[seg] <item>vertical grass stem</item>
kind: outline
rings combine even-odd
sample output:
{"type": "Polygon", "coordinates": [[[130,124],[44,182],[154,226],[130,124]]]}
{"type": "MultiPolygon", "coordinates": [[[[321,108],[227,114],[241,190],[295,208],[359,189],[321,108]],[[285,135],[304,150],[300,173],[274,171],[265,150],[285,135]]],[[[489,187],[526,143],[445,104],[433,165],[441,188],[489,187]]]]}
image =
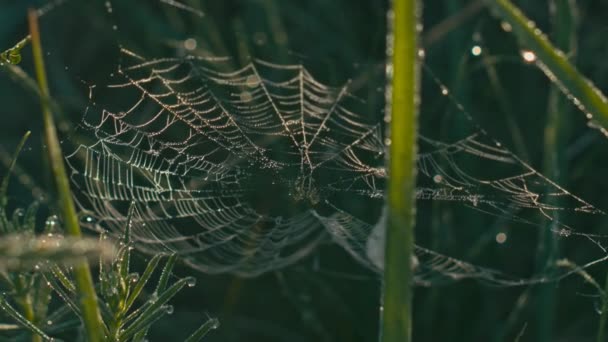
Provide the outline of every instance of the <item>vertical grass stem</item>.
{"type": "Polygon", "coordinates": [[[387,51],[387,92],[386,111],[388,124],[387,145],[389,152],[389,174],[387,203],[388,207],[388,217],[386,231],[386,236],[383,290],[383,306],[381,328],[381,342],[407,342],[411,340],[412,326],[413,269],[411,264],[414,248],[415,204],[417,137],[417,122],[419,98],[419,75],[420,71],[418,45],[419,21],[421,9],[418,0],[394,0],[388,18],[387,51]]]}
{"type": "MultiPolygon", "coordinates": [[[[33,57],[40,95],[44,125],[44,138],[47,148],[48,157],[58,197],[58,201],[67,236],[81,237],[81,232],[78,219],[72,197],[63,157],[57,135],[51,109],[49,90],[43,58],[37,12],[31,8],[28,13],[28,20],[33,52],[33,57]]],[[[84,260],[74,266],[74,272],[80,307],[82,314],[88,342],[98,342],[104,340],[100,322],[101,320],[94,286],[88,263],[84,260]]]]}

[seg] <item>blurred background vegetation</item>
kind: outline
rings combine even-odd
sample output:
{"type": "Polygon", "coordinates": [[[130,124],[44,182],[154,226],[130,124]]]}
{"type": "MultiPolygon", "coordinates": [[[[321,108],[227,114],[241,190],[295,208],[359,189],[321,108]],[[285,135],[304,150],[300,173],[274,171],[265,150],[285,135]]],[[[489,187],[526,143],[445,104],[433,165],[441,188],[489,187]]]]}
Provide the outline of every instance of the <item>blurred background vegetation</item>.
{"type": "MultiPolygon", "coordinates": [[[[349,78],[360,79],[369,92],[370,111],[380,119],[383,97],[381,76],[384,71],[387,1],[371,0],[190,0],[182,2],[205,13],[203,17],[156,0],[112,1],[112,13],[108,13],[104,1],[71,1],[60,3],[41,18],[41,28],[52,95],[62,109],[57,120],[65,151],[72,151],[77,144],[90,143],[92,138],[77,128],[88,101],[88,85],[108,82],[108,75],[117,70],[119,44],[148,58],[186,54],[183,42],[195,38],[198,51],[230,56],[244,63],[250,55],[278,63],[302,63],[323,83],[338,84],[349,78]]],[[[425,0],[423,40],[427,64],[486,131],[526,161],[569,190],[605,211],[608,206],[604,195],[608,189],[607,139],[588,127],[583,115],[566,102],[560,105],[563,138],[557,143],[547,145],[544,132],[551,121],[550,83],[538,69],[522,61],[516,41],[478,0],[425,0]],[[560,166],[547,166],[546,158],[559,154],[560,166]],[[483,49],[480,57],[470,53],[474,45],[483,49]]],[[[338,247],[328,244],[297,264],[253,279],[225,275],[209,276],[180,267],[175,273],[198,277],[197,287],[184,290],[174,301],[174,313],[154,326],[149,340],[164,341],[183,339],[198,326],[205,311],[220,319],[221,328],[210,335],[207,341],[374,341],[378,337],[379,277],[360,266],[338,247]]],[[[512,341],[521,335],[521,341],[553,340],[593,340],[597,329],[600,298],[581,279],[574,276],[549,286],[554,304],[545,306],[547,286],[493,287],[471,280],[415,289],[414,341],[512,341]],[[548,324],[553,337],[546,337],[542,324],[548,324]]],[[[419,204],[417,234],[419,243],[445,253],[526,277],[539,269],[538,247],[543,238],[540,228],[528,228],[499,245],[493,238],[507,223],[478,215],[453,203],[427,202],[419,204]]],[[[17,176],[9,190],[11,207],[26,207],[34,199],[48,199],[49,182],[44,171],[39,104],[35,97],[6,73],[0,73],[0,110],[2,114],[0,154],[5,171],[11,153],[26,129],[34,132],[18,163],[17,176]]],[[[608,88],[608,43],[606,39],[608,2],[600,0],[576,1],[576,25],[571,26],[551,13],[552,0],[527,0],[515,2],[552,38],[565,26],[577,45],[571,52],[576,65],[602,89],[608,88]]],[[[470,126],[424,74],[420,132],[445,142],[470,134],[470,126]]],[[[48,4],[40,1],[4,0],[0,4],[0,50],[8,49],[27,34],[25,14],[28,7],[48,4]]],[[[589,258],[589,241],[560,241],[559,255],[573,260],[589,258]]],[[[606,217],[597,215],[589,218],[573,218],[575,225],[599,232],[606,228],[606,217]]],[[[608,267],[601,264],[588,271],[598,279],[604,279],[608,267]]],[[[24,52],[21,66],[33,76],[30,51],[24,52]]],[[[133,266],[142,268],[150,257],[138,255],[133,266]]],[[[46,212],[53,209],[52,201],[46,201],[46,212]]],[[[44,210],[38,215],[44,220],[44,210]]]]}

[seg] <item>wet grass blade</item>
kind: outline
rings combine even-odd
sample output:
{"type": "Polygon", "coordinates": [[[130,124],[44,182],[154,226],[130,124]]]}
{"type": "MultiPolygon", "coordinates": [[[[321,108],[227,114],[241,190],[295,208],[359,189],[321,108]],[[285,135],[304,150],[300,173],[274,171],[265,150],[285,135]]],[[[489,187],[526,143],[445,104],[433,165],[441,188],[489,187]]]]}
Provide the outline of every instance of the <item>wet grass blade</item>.
{"type": "Polygon", "coordinates": [[[147,266],[142,275],[137,282],[133,287],[128,299],[127,300],[125,306],[125,312],[130,308],[141,293],[141,292],[153,273],[156,269],[162,256],[160,255],[156,255],[149,261],[147,266]]]}
{"type": "Polygon", "coordinates": [[[177,258],[177,254],[173,254],[168,257],[168,258],[162,272],[157,285],[156,292],[159,293],[163,292],[166,288],[169,281],[169,278],[172,272],[177,258]]]}
{"type": "Polygon", "coordinates": [[[608,101],[599,89],[575,68],[564,53],[549,41],[545,34],[517,7],[508,0],[486,0],[487,4],[495,14],[510,25],[522,48],[533,52],[536,56],[536,63],[552,82],[558,85],[561,91],[566,94],[571,101],[587,115],[592,125],[599,129],[604,133],[608,133],[608,101]]]}
{"type": "Polygon", "coordinates": [[[411,265],[414,243],[416,167],[417,141],[417,118],[418,114],[420,65],[418,53],[418,25],[421,12],[420,3],[416,0],[394,0],[391,15],[388,19],[387,56],[387,113],[389,121],[389,147],[388,216],[386,231],[383,294],[383,306],[381,328],[381,342],[407,342],[411,340],[412,326],[412,301],[413,269],[411,265]]]}
{"type": "MultiPolygon", "coordinates": [[[[34,64],[37,77],[44,124],[44,135],[49,161],[52,171],[64,224],[67,235],[80,238],[81,232],[65,168],[63,156],[58,139],[51,108],[49,89],[45,69],[38,22],[38,16],[36,10],[30,9],[28,13],[28,20],[32,46],[34,64]]],[[[75,281],[87,337],[90,342],[100,342],[104,340],[104,336],[101,326],[101,317],[97,303],[97,298],[89,266],[86,260],[82,261],[74,266],[75,281]]]]}
{"type": "Polygon", "coordinates": [[[158,318],[159,312],[167,313],[163,306],[185,286],[193,280],[190,277],[179,280],[151,302],[139,315],[128,328],[124,330],[120,337],[121,340],[127,340],[142,330],[148,329],[149,325],[158,318]]]}
{"type": "Polygon", "coordinates": [[[50,337],[39,328],[22,315],[14,308],[8,303],[4,297],[0,295],[0,307],[5,313],[31,332],[40,336],[47,341],[51,341],[54,340],[50,337]]]}
{"type": "Polygon", "coordinates": [[[197,329],[192,335],[187,338],[184,342],[196,342],[200,341],[211,331],[218,328],[219,326],[219,321],[215,318],[209,318],[206,322],[197,329]]]}

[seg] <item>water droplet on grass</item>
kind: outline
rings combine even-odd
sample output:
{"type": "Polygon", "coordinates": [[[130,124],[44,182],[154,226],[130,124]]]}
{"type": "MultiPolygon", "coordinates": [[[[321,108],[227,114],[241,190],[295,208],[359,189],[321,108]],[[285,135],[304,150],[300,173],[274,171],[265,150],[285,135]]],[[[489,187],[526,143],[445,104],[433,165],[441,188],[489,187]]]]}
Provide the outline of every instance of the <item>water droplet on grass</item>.
{"type": "Polygon", "coordinates": [[[196,40],[192,38],[189,38],[185,40],[183,44],[185,49],[191,51],[195,50],[197,46],[197,42],[196,40]]]}
{"type": "Polygon", "coordinates": [[[196,278],[192,277],[187,277],[186,280],[186,285],[189,287],[193,287],[195,286],[197,281],[196,278]]]}
{"type": "Polygon", "coordinates": [[[537,59],[537,57],[535,53],[529,50],[522,50],[521,53],[521,55],[523,59],[526,63],[534,63],[537,59]]]}
{"type": "Polygon", "coordinates": [[[482,52],[482,48],[480,46],[476,45],[471,48],[471,54],[474,56],[480,56],[482,52]]]}

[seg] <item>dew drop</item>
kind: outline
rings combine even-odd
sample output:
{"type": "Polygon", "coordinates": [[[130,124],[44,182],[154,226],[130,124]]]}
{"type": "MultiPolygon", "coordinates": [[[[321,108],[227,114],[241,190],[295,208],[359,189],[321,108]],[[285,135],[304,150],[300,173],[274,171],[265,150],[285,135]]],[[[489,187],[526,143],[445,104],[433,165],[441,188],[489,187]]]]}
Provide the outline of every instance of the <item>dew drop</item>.
{"type": "Polygon", "coordinates": [[[173,314],[174,310],[174,309],[173,305],[166,305],[165,307],[164,305],[164,309],[166,313],[170,315],[173,314]]]}
{"type": "Polygon", "coordinates": [[[444,96],[449,94],[449,91],[447,87],[443,86],[441,86],[441,92],[443,96],[444,94],[444,96]]]}
{"type": "Polygon", "coordinates": [[[45,222],[45,225],[47,229],[54,228],[58,223],[58,217],[55,215],[50,215],[45,222]]]}
{"type": "Polygon", "coordinates": [[[259,77],[256,75],[249,75],[246,79],[246,81],[245,82],[248,87],[253,88],[257,87],[259,85],[260,81],[259,77]]]}
{"type": "Polygon", "coordinates": [[[480,46],[476,45],[471,48],[471,53],[473,56],[477,56],[481,55],[482,51],[482,48],[480,46]]]}
{"type": "Polygon", "coordinates": [[[193,287],[195,286],[197,281],[196,278],[192,277],[187,277],[186,280],[186,285],[189,287],[193,287]]]}
{"type": "Polygon", "coordinates": [[[495,239],[498,244],[504,244],[506,242],[507,238],[507,234],[503,233],[505,232],[501,232],[496,235],[495,239]]]}
{"type": "Polygon", "coordinates": [[[433,176],[433,181],[436,183],[441,183],[443,181],[443,177],[441,175],[437,174],[438,175],[433,176]]]}
{"type": "Polygon", "coordinates": [[[512,27],[508,22],[504,21],[502,21],[501,24],[500,23],[502,29],[506,32],[510,32],[512,31],[512,27]]]}
{"type": "Polygon", "coordinates": [[[214,318],[210,319],[212,320],[211,326],[210,324],[211,329],[218,329],[220,325],[220,323],[218,319],[214,318]]]}
{"type": "Polygon", "coordinates": [[[537,57],[535,53],[529,50],[523,50],[520,52],[523,59],[526,63],[532,63],[536,61],[537,59],[537,57]]]}
{"type": "Polygon", "coordinates": [[[197,42],[196,40],[192,38],[187,38],[183,43],[185,49],[191,51],[195,50],[197,46],[197,42]]]}
{"type": "Polygon", "coordinates": [[[594,307],[595,311],[598,315],[602,315],[603,311],[602,308],[602,304],[601,300],[597,300],[592,303],[594,303],[594,307]]]}
{"type": "Polygon", "coordinates": [[[152,304],[156,303],[156,302],[158,299],[158,294],[155,292],[149,297],[148,302],[152,304]]]}
{"type": "Polygon", "coordinates": [[[250,92],[247,91],[243,91],[239,96],[241,101],[244,102],[248,102],[252,100],[252,96],[250,92]]]}
{"type": "Polygon", "coordinates": [[[129,282],[134,283],[138,281],[140,277],[139,273],[132,273],[130,274],[129,274],[128,278],[127,278],[129,282]]]}

